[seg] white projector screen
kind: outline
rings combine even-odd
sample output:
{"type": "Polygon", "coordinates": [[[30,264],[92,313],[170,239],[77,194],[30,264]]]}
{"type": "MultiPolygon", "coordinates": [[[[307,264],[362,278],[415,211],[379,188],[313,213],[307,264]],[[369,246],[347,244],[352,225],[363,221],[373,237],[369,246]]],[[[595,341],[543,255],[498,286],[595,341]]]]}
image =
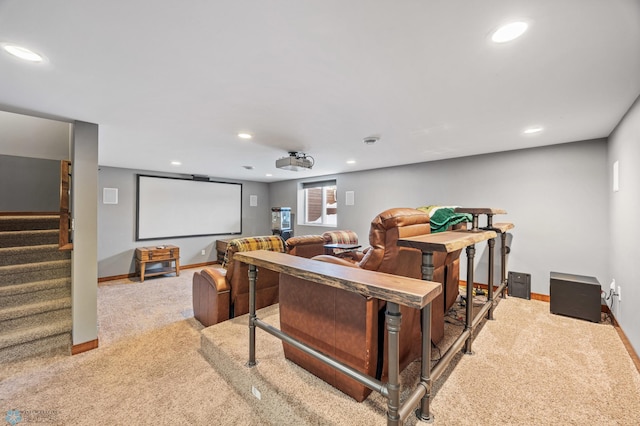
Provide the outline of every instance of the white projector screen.
{"type": "Polygon", "coordinates": [[[136,241],[156,239],[242,233],[242,184],[220,182],[204,181],[137,174],[137,206],[136,241]]]}

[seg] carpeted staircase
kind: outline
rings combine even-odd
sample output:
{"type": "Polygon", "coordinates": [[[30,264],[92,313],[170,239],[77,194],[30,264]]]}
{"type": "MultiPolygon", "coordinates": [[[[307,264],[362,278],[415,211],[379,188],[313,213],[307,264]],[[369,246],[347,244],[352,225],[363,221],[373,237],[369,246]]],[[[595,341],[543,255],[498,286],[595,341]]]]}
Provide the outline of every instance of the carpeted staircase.
{"type": "Polygon", "coordinates": [[[71,303],[71,267],[70,252],[58,250],[59,228],[59,215],[37,216],[17,216],[0,216],[0,361],[12,361],[38,355],[63,353],[70,354],[72,322],[71,303]]]}

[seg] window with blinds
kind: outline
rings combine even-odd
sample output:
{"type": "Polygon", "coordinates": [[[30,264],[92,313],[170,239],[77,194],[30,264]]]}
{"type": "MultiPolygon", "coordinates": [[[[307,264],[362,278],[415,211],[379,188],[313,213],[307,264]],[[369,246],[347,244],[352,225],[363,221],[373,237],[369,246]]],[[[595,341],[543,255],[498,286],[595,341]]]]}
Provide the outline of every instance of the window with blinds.
{"type": "Polygon", "coordinates": [[[318,225],[337,226],[337,199],[336,195],[337,189],[336,180],[324,180],[326,181],[307,182],[302,184],[304,199],[304,224],[309,225],[318,225]]]}

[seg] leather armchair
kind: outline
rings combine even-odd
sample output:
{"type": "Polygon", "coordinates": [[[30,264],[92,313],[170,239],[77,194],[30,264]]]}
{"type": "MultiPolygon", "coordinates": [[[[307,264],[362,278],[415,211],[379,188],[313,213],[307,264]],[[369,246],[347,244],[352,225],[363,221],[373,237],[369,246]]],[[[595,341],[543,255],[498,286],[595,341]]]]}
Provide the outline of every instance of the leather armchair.
{"type": "MultiPolygon", "coordinates": [[[[384,379],[386,375],[386,328],[384,324],[385,301],[367,297],[281,274],[280,285],[280,323],[283,331],[308,344],[369,375],[384,379]]],[[[355,263],[332,256],[324,255],[313,257],[317,260],[420,279],[422,256],[419,250],[397,246],[397,239],[430,233],[429,215],[418,210],[406,208],[394,208],[381,213],[371,223],[369,239],[371,247],[360,262],[355,263]]],[[[286,357],[359,401],[364,400],[371,391],[357,382],[327,367],[283,342],[286,357]]],[[[401,306],[402,320],[400,335],[400,369],[404,368],[411,362],[421,356],[420,310],[401,306]]],[[[444,297],[441,293],[432,303],[432,338],[438,342],[444,335],[444,297]]],[[[434,281],[443,282],[447,274],[445,263],[447,256],[436,254],[434,281]]],[[[457,293],[458,284],[456,280],[455,287],[457,293]]]]}
{"type": "MultiPolygon", "coordinates": [[[[429,214],[420,210],[408,208],[393,208],[380,213],[371,223],[369,238],[370,246],[357,266],[364,269],[421,279],[422,254],[420,250],[398,246],[397,241],[401,238],[427,234],[431,232],[429,214]]],[[[449,308],[454,304],[459,292],[459,258],[461,250],[449,254],[434,252],[434,270],[433,281],[443,284],[443,291],[432,303],[431,337],[434,344],[440,342],[444,336],[444,317],[449,308]]],[[[336,263],[347,264],[326,256],[320,256],[315,259],[336,263]]],[[[464,223],[458,226],[463,227],[464,223]]]]}
{"type": "MultiPolygon", "coordinates": [[[[263,236],[259,237],[250,237],[231,240],[228,244],[223,266],[218,268],[210,267],[193,274],[193,299],[194,317],[207,327],[234,317],[248,313],[249,307],[249,292],[248,265],[234,261],[233,254],[240,251],[248,251],[261,249],[275,251],[284,252],[284,241],[278,236],[263,236]]],[[[279,276],[277,272],[264,269],[259,272],[256,284],[256,310],[277,303],[279,294],[278,288],[279,276]]]]}
{"type": "Polygon", "coordinates": [[[287,253],[296,256],[311,258],[315,256],[324,254],[324,249],[325,239],[319,235],[305,235],[301,236],[295,236],[286,240],[286,245],[287,253]]]}
{"type": "MultiPolygon", "coordinates": [[[[329,231],[325,232],[321,235],[309,235],[297,236],[287,239],[285,244],[287,252],[292,255],[308,258],[324,254],[327,252],[324,248],[325,244],[343,243],[347,244],[358,244],[358,238],[356,233],[352,231],[342,231],[329,231]]],[[[331,251],[335,256],[356,261],[362,259],[363,253],[349,250],[350,251],[335,249],[331,251]]]]}

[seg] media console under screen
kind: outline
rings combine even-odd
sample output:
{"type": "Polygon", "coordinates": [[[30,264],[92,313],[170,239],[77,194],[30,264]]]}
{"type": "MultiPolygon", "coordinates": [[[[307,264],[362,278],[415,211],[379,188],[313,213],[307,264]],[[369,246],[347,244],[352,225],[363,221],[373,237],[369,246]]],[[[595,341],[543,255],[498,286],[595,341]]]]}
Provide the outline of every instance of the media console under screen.
{"type": "Polygon", "coordinates": [[[210,235],[242,234],[242,184],[236,183],[206,181],[137,174],[136,225],[136,241],[147,240],[210,235]]]}

